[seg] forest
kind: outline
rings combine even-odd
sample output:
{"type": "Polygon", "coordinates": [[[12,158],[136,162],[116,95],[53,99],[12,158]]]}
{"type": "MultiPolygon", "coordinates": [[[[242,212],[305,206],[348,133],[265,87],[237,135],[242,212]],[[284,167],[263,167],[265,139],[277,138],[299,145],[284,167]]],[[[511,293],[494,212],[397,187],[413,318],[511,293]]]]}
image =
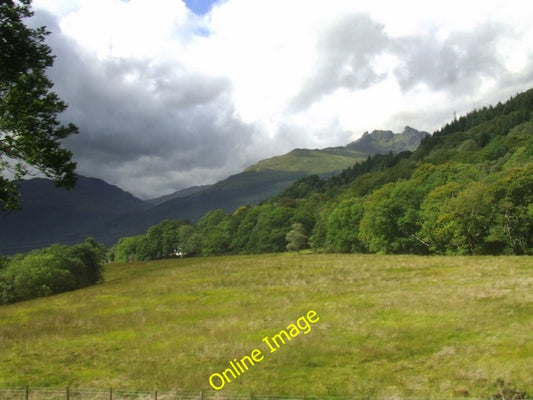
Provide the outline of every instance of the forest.
{"type": "Polygon", "coordinates": [[[152,227],[143,235],[122,238],[111,248],[110,257],[116,261],[148,260],[179,256],[268,253],[309,248],[322,252],[395,254],[496,255],[533,254],[533,90],[529,90],[495,106],[485,107],[454,120],[424,139],[416,151],[371,156],[334,176],[324,179],[314,175],[300,179],[279,194],[255,206],[243,205],[230,214],[220,210],[209,211],[196,223],[184,220],[166,220],[152,227]]]}

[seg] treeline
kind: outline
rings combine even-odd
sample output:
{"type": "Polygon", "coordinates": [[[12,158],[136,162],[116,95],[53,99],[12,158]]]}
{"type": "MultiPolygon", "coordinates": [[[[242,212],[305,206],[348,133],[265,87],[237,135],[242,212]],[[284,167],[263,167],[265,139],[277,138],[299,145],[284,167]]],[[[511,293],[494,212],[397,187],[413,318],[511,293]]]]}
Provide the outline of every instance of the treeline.
{"type": "Polygon", "coordinates": [[[185,221],[165,221],[153,227],[144,235],[121,239],[113,248],[114,259],[123,261],[162,258],[174,255],[209,255],[274,252],[310,247],[318,251],[429,254],[533,254],[533,89],[497,106],[474,111],[452,122],[424,140],[417,151],[373,156],[336,175],[326,179],[310,176],[299,180],[278,195],[257,206],[242,206],[230,215],[221,210],[210,211],[196,224],[185,221]]]}
{"type": "Polygon", "coordinates": [[[55,294],[89,286],[102,281],[102,266],[106,253],[106,249],[92,238],[88,238],[84,243],[71,246],[55,244],[47,248],[36,250],[26,254],[20,254],[7,258],[0,258],[0,304],[7,304],[55,294]]]}
{"type": "Polygon", "coordinates": [[[147,260],[177,256],[266,253],[311,247],[318,251],[393,254],[397,253],[466,255],[483,254],[533,254],[533,164],[507,169],[496,175],[484,176],[484,171],[473,165],[451,162],[437,166],[427,163],[420,165],[409,179],[387,184],[366,196],[354,196],[351,190],[334,200],[329,201],[318,194],[292,204],[286,201],[270,202],[254,207],[241,207],[231,215],[219,210],[210,211],[195,225],[182,220],[165,221],[151,228],[146,235],[123,238],[113,248],[114,260],[119,261],[147,260]]]}

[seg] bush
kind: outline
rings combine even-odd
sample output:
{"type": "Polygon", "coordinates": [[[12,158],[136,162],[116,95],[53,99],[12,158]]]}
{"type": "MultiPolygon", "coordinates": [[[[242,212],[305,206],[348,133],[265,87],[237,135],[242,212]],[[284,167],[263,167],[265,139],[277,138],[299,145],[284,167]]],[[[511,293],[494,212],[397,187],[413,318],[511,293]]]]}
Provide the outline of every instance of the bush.
{"type": "Polygon", "coordinates": [[[3,271],[3,279],[8,284],[4,287],[11,290],[1,296],[7,302],[12,302],[26,300],[33,298],[46,296],[57,293],[74,289],[76,285],[74,277],[69,271],[62,268],[60,260],[49,254],[30,254],[23,259],[13,262],[8,268],[3,271]]]}
{"type": "Polygon", "coordinates": [[[45,249],[34,251],[26,255],[19,255],[3,263],[4,267],[0,269],[0,304],[6,304],[55,294],[88,286],[100,282],[102,278],[103,247],[99,245],[92,239],[88,239],[85,243],[73,246],[53,245],[45,249]]]}

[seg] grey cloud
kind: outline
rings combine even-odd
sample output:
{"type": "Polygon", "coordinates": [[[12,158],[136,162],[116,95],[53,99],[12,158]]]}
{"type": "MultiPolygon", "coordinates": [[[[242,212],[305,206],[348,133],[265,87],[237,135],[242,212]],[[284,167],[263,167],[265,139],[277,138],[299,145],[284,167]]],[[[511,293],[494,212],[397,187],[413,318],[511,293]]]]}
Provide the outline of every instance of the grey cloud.
{"type": "Polygon", "coordinates": [[[372,20],[369,16],[360,14],[351,14],[337,22],[324,32],[317,44],[318,59],[315,74],[309,79],[299,95],[295,99],[294,104],[298,107],[305,107],[340,88],[355,89],[363,89],[382,79],[382,75],[376,73],[372,64],[373,58],[387,48],[389,40],[384,31],[383,26],[372,20]]]}
{"type": "Polygon", "coordinates": [[[433,89],[457,90],[467,92],[476,88],[479,83],[479,79],[485,76],[496,76],[503,72],[502,62],[498,57],[495,47],[498,39],[504,32],[503,26],[487,24],[469,32],[454,32],[442,42],[433,36],[429,35],[399,39],[393,44],[392,49],[399,57],[401,61],[395,72],[397,78],[403,90],[408,90],[419,83],[424,83],[433,89]]]}
{"type": "Polygon", "coordinates": [[[234,117],[234,111],[229,94],[231,87],[228,81],[204,76],[186,70],[182,65],[142,60],[97,60],[88,54],[79,53],[75,44],[63,35],[51,15],[40,12],[38,23],[54,31],[48,40],[56,56],[55,65],[48,73],[55,84],[54,90],[70,105],[61,119],[77,124],[81,133],[67,139],[64,144],[73,152],[80,174],[100,177],[137,194],[145,196],[159,196],[163,187],[175,190],[187,185],[204,183],[210,173],[215,181],[241,168],[243,149],[250,145],[254,132],[254,126],[244,124],[234,117]],[[203,177],[195,176],[200,170],[203,177]]]}
{"type": "Polygon", "coordinates": [[[383,26],[364,14],[348,15],[338,21],[322,34],[317,46],[317,62],[314,74],[306,81],[300,92],[293,100],[293,108],[302,109],[341,88],[352,90],[365,89],[385,78],[383,74],[377,73],[374,63],[377,55],[386,54],[397,56],[400,64],[394,69],[394,74],[404,92],[410,90],[418,84],[423,83],[433,90],[444,90],[454,94],[476,92],[483,78],[490,77],[504,80],[506,71],[496,47],[500,39],[506,35],[512,35],[512,30],[502,24],[488,22],[474,27],[470,30],[453,32],[444,40],[437,38],[437,28],[423,35],[394,38],[387,36],[383,26]]]}

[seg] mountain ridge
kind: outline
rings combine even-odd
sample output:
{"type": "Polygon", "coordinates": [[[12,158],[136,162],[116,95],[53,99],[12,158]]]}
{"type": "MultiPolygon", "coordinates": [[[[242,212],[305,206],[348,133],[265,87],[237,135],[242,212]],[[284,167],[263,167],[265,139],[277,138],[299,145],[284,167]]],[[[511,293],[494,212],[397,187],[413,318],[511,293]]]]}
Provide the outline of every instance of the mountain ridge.
{"type": "Polygon", "coordinates": [[[212,184],[207,184],[205,185],[196,185],[184,188],[166,195],[161,196],[154,198],[146,200],[145,201],[150,204],[154,205],[158,205],[173,199],[176,198],[185,197],[191,195],[209,188],[212,184]]]}
{"type": "Polygon", "coordinates": [[[346,148],[353,150],[364,152],[371,155],[389,152],[389,150],[395,153],[399,153],[403,151],[414,151],[422,139],[430,135],[428,132],[423,131],[419,131],[409,126],[405,126],[403,132],[399,133],[395,133],[390,130],[375,130],[370,133],[367,131],[357,140],[348,144],[346,148]]]}

